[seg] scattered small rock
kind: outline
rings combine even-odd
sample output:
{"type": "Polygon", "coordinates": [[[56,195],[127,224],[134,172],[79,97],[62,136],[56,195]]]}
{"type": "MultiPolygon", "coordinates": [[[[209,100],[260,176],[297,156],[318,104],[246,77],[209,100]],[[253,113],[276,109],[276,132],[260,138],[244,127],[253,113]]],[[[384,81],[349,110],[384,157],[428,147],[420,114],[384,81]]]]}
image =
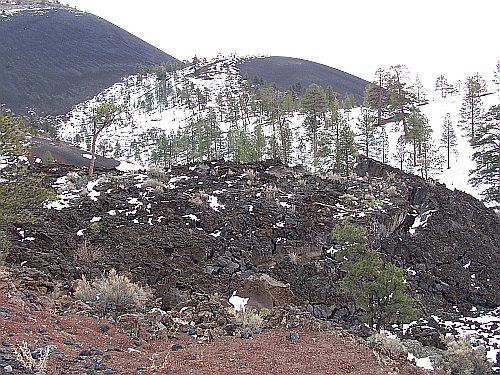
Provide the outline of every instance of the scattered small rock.
{"type": "Polygon", "coordinates": [[[183,346],[179,344],[173,344],[172,347],[172,351],[177,351],[183,349],[183,346]]]}
{"type": "Polygon", "coordinates": [[[249,327],[245,328],[241,334],[241,336],[243,339],[247,339],[251,338],[252,334],[252,332],[249,327]]]}
{"type": "Polygon", "coordinates": [[[0,306],[0,316],[1,316],[5,319],[9,319],[11,316],[8,308],[4,307],[5,306],[0,306]]]}
{"type": "Polygon", "coordinates": [[[292,330],[289,334],[288,339],[290,342],[294,342],[298,340],[299,338],[299,334],[297,332],[293,331],[292,330]]]}
{"type": "Polygon", "coordinates": [[[100,331],[104,333],[108,331],[109,331],[110,327],[106,324],[105,324],[100,327],[100,331]]]}

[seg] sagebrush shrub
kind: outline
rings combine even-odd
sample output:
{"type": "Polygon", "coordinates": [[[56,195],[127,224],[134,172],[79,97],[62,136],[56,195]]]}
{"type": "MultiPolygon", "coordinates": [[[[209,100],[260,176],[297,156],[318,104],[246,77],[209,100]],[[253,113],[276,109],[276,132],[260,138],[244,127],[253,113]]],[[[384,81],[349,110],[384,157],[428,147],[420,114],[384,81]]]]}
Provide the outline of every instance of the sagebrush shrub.
{"type": "Polygon", "coordinates": [[[147,287],[144,287],[137,283],[131,282],[129,278],[123,275],[118,275],[115,269],[111,269],[108,274],[96,279],[90,284],[82,274],[82,279],[78,280],[74,296],[95,308],[103,315],[110,314],[117,316],[124,313],[135,311],[142,309],[147,302],[152,296],[151,290],[147,287]]]}
{"type": "Polygon", "coordinates": [[[492,373],[492,365],[488,360],[486,354],[486,349],[482,346],[475,348],[473,347],[469,337],[457,339],[449,338],[446,340],[447,349],[443,357],[444,361],[441,370],[447,374],[456,375],[487,375],[492,373]]]}

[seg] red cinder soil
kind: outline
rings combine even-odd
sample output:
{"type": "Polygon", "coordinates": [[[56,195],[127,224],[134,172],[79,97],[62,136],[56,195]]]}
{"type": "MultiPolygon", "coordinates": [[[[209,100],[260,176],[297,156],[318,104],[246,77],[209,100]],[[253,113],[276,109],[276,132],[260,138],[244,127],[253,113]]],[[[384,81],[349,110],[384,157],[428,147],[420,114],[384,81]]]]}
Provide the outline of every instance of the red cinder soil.
{"type": "MultiPolygon", "coordinates": [[[[220,374],[287,374],[428,374],[423,370],[415,367],[404,359],[393,360],[373,351],[363,344],[361,340],[348,334],[344,330],[321,331],[296,330],[300,337],[292,343],[288,340],[290,331],[285,329],[266,330],[249,339],[225,336],[208,343],[199,343],[187,334],[177,333],[175,337],[147,342],[134,340],[107,319],[97,318],[76,314],[62,314],[49,311],[29,302],[25,295],[6,283],[5,277],[0,283],[0,358],[4,361],[13,355],[12,350],[25,342],[34,349],[53,345],[56,349],[50,356],[45,372],[49,374],[187,374],[205,375],[220,374]]],[[[16,362],[11,360],[14,375],[23,373],[16,362]]]]}

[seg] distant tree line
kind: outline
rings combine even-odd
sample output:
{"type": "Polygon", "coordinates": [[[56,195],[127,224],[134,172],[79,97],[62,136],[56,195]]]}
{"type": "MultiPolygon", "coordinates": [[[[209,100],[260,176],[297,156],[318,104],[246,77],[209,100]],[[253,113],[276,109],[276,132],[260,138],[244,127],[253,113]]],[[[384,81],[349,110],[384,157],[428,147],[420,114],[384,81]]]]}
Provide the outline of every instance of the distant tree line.
{"type": "MultiPolygon", "coordinates": [[[[314,83],[304,88],[299,82],[282,91],[273,83],[269,84],[261,77],[241,79],[231,72],[231,65],[221,59],[222,69],[227,69],[228,78],[221,89],[213,90],[208,86],[195,84],[191,76],[195,75],[211,81],[210,64],[195,56],[192,61],[148,67],[138,65],[134,85],[140,88],[142,94],[138,95],[125,86],[121,94],[127,109],[124,122],[135,112],[151,115],[169,108],[176,108],[178,128],[171,130],[153,128],[141,134],[128,144],[109,144],[105,139],[97,144],[97,152],[132,158],[142,163],[147,160],[150,164],[162,167],[223,158],[239,162],[250,162],[279,157],[284,163],[300,163],[308,165],[319,171],[333,169],[342,173],[349,173],[359,153],[396,166],[405,171],[418,174],[426,180],[446,167],[451,168],[451,160],[457,151],[457,137],[454,126],[459,125],[469,137],[477,168],[471,172],[471,183],[478,185],[486,183],[491,187],[483,193],[485,198],[499,201],[499,146],[498,105],[486,111],[482,107],[482,97],[488,95],[485,83],[479,73],[453,85],[442,75],[436,79],[435,89],[444,97],[464,93],[459,124],[453,124],[449,114],[443,119],[441,135],[433,136],[433,131],[422,109],[428,102],[426,93],[418,77],[412,79],[406,65],[397,65],[375,71],[375,80],[366,87],[363,104],[357,119],[351,119],[352,108],[358,105],[352,96],[342,96],[329,86],[326,90],[314,83]],[[389,154],[389,135],[398,141],[389,154]],[[189,74],[179,71],[187,67],[193,72],[189,74]]],[[[75,140],[78,144],[83,138],[90,149],[90,131],[84,125],[75,140]]],[[[495,84],[499,82],[497,70],[495,84]]]]}

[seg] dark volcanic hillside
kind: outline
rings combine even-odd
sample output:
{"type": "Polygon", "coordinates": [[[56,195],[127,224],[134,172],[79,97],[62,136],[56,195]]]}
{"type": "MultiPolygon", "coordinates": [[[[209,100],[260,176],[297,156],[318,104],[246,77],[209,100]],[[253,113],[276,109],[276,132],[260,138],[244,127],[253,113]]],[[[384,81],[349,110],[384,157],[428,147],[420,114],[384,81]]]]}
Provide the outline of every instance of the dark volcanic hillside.
{"type": "Polygon", "coordinates": [[[256,77],[261,77],[269,83],[276,83],[280,89],[286,90],[292,85],[300,83],[303,88],[307,88],[310,84],[315,83],[326,89],[330,84],[334,91],[342,95],[349,94],[353,94],[356,100],[362,103],[365,89],[369,82],[365,80],[342,71],[325,65],[301,59],[286,57],[273,56],[264,58],[255,58],[244,62],[238,65],[241,75],[250,79],[256,77]]]}
{"type": "MultiPolygon", "coordinates": [[[[217,162],[173,168],[169,171],[127,176],[116,173],[101,174],[96,185],[86,185],[85,172],[68,174],[57,187],[73,197],[66,209],[38,211],[38,223],[18,222],[12,229],[11,238],[15,244],[7,259],[8,263],[35,268],[66,286],[82,275],[96,277],[113,267],[120,271],[130,272],[134,279],[152,286],[166,310],[195,293],[217,293],[227,297],[238,288],[253,290],[252,282],[265,283],[258,288],[256,304],[274,306],[291,300],[300,305],[308,305],[318,316],[344,322],[349,321],[348,305],[337,291],[337,283],[341,276],[340,266],[330,255],[336,245],[331,233],[334,226],[347,216],[368,227],[371,240],[387,260],[391,260],[404,269],[410,289],[423,313],[469,311],[472,305],[486,308],[500,306],[500,251],[500,219],[472,196],[427,183],[415,176],[399,174],[395,170],[367,158],[359,164],[358,172],[362,177],[343,177],[333,174],[313,175],[299,167],[287,167],[276,162],[241,164],[217,162]],[[293,295],[264,291],[267,275],[288,285],[293,295]],[[92,261],[78,254],[83,241],[98,248],[92,261]]],[[[53,170],[53,178],[66,175],[68,169],[53,170]]]]}
{"type": "Polygon", "coordinates": [[[37,112],[54,115],[67,113],[72,106],[85,100],[117,82],[123,77],[134,73],[135,64],[159,64],[169,61],[175,64],[178,60],[118,27],[94,15],[61,8],[41,11],[28,10],[9,15],[3,14],[0,20],[0,102],[20,115],[26,113],[26,108],[36,108],[37,112]]]}

